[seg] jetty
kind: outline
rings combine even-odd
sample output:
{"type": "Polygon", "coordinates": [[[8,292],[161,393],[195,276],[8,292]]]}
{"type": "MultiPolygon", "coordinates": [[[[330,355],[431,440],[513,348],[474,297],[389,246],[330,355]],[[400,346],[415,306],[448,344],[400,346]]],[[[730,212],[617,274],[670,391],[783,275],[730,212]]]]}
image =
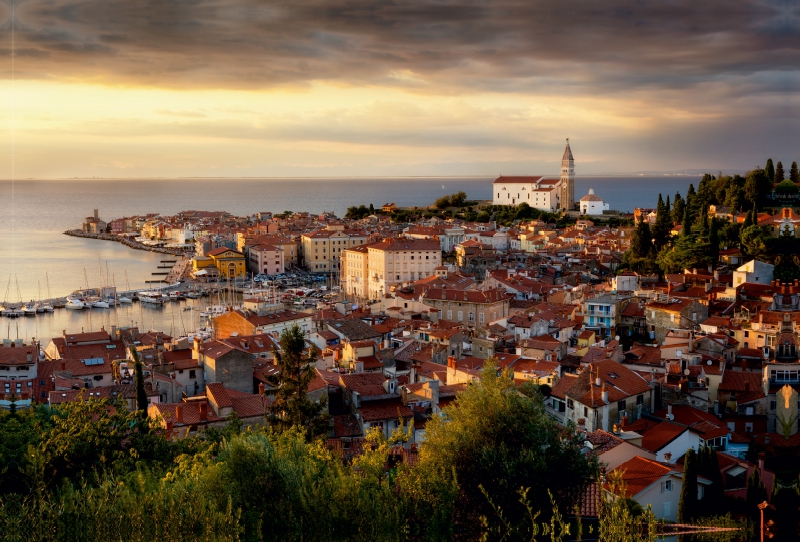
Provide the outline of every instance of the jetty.
{"type": "Polygon", "coordinates": [[[74,229],[72,230],[67,230],[63,233],[70,236],[91,239],[103,240],[117,242],[134,249],[139,250],[144,250],[157,253],[167,254],[175,256],[183,256],[187,251],[183,249],[152,246],[143,244],[127,237],[104,233],[90,233],[74,229]]]}

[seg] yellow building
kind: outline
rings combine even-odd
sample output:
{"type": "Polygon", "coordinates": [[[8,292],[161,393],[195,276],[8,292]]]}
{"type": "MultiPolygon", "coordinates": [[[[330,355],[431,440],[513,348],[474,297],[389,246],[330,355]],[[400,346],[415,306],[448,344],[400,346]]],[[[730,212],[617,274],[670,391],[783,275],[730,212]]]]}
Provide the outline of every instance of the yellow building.
{"type": "Polygon", "coordinates": [[[242,252],[224,247],[220,247],[209,252],[207,255],[213,262],[213,266],[217,268],[221,277],[230,278],[244,277],[246,274],[246,262],[244,254],[242,252]]]}
{"type": "Polygon", "coordinates": [[[304,262],[305,268],[312,272],[320,272],[339,271],[339,262],[345,250],[366,243],[369,235],[365,232],[348,229],[340,224],[329,224],[326,228],[302,235],[302,241],[304,262]]]}

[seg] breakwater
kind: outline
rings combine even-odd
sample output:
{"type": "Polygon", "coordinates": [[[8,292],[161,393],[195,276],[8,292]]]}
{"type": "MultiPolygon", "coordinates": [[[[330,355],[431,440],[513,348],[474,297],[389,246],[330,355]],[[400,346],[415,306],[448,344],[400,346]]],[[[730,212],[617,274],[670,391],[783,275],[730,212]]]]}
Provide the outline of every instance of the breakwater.
{"type": "Polygon", "coordinates": [[[158,247],[147,245],[128,238],[110,234],[102,233],[97,234],[84,232],[80,230],[67,230],[63,233],[69,236],[118,242],[130,248],[138,250],[143,250],[158,253],[167,254],[175,256],[182,256],[186,254],[186,250],[174,248],[158,247]]]}

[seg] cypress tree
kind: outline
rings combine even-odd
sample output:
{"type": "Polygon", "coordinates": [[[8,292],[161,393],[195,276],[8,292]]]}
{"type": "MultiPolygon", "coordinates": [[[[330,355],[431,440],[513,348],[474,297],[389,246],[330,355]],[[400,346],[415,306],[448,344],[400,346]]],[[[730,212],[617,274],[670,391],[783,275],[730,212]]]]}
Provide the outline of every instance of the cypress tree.
{"type": "Polygon", "coordinates": [[[775,182],[775,169],[771,158],[769,158],[765,166],[765,172],[770,182],[773,183],[775,182]]]}
{"type": "Polygon", "coordinates": [[[800,171],[798,171],[797,161],[793,161],[791,165],[790,172],[790,179],[791,181],[796,183],[800,182],[800,171]]]}
{"type": "Polygon", "coordinates": [[[710,221],[709,228],[708,239],[710,247],[709,250],[709,256],[715,265],[719,257],[719,224],[716,217],[712,217],[710,221]]]}
{"type": "Polygon", "coordinates": [[[759,469],[755,468],[749,479],[748,477],[745,501],[747,513],[757,517],[759,512],[758,511],[757,505],[767,500],[767,491],[760,475],[759,469]]]}
{"type": "Polygon", "coordinates": [[[689,449],[684,458],[684,470],[677,519],[678,523],[686,523],[692,520],[697,511],[698,497],[697,483],[698,485],[696,455],[694,449],[689,449]]]}
{"type": "Polygon", "coordinates": [[[673,223],[681,224],[683,219],[684,214],[685,202],[678,191],[675,196],[672,213],[672,217],[673,223]]]}
{"type": "Polygon", "coordinates": [[[752,210],[747,212],[742,226],[742,231],[748,227],[753,225],[752,212],[752,210]]]}
{"type": "Polygon", "coordinates": [[[142,364],[139,358],[136,348],[132,344],[131,351],[135,367],[135,376],[136,396],[137,410],[140,411],[146,412],[148,407],[148,400],[144,382],[144,378],[142,364]]]}
{"type": "Polygon", "coordinates": [[[775,170],[775,183],[779,183],[785,180],[785,175],[783,166],[781,161],[778,161],[775,170]]]}
{"type": "Polygon", "coordinates": [[[682,221],[682,225],[681,236],[688,236],[691,232],[691,228],[692,224],[691,215],[690,205],[684,205],[684,213],[682,221]]]}
{"type": "Polygon", "coordinates": [[[663,246],[667,244],[670,238],[670,232],[672,228],[672,221],[670,215],[668,204],[664,204],[660,193],[657,210],[657,215],[652,234],[656,250],[660,250],[663,246]]]}
{"type": "Polygon", "coordinates": [[[636,258],[644,258],[648,256],[652,248],[652,233],[649,224],[645,218],[639,221],[639,222],[631,240],[631,244],[630,248],[632,255],[636,258]]]}

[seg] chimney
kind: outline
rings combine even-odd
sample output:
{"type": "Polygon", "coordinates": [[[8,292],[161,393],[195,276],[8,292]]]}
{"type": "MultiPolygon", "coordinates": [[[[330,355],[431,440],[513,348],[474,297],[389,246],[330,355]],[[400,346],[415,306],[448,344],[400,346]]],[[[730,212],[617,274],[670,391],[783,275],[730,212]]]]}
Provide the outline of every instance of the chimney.
{"type": "Polygon", "coordinates": [[[763,477],[764,466],[765,454],[764,452],[759,452],[758,457],[758,463],[759,475],[763,477]]]}
{"type": "Polygon", "coordinates": [[[669,463],[671,463],[672,455],[672,453],[670,452],[665,452],[664,455],[664,462],[669,463]]]}
{"type": "Polygon", "coordinates": [[[674,419],[674,417],[672,411],[672,404],[668,404],[667,411],[667,419],[670,420],[674,419]]]}
{"type": "Polygon", "coordinates": [[[598,375],[595,379],[595,386],[599,387],[600,386],[601,386],[602,381],[600,377],[598,375]]]}
{"type": "Polygon", "coordinates": [[[175,410],[175,423],[178,424],[183,424],[183,405],[176,405],[175,410]]]}
{"type": "Polygon", "coordinates": [[[258,394],[260,395],[264,395],[265,393],[265,386],[263,382],[260,382],[258,388],[258,394]]]}
{"type": "Polygon", "coordinates": [[[603,401],[607,403],[608,401],[608,392],[606,388],[605,383],[603,383],[601,394],[601,397],[603,401]]]}
{"type": "Polygon", "coordinates": [[[410,368],[410,370],[408,376],[408,384],[412,384],[416,383],[416,366],[414,362],[412,362],[410,368]]]}
{"type": "Polygon", "coordinates": [[[206,422],[208,418],[208,406],[207,402],[204,401],[199,403],[199,413],[200,421],[202,422],[206,422]]]}
{"type": "Polygon", "coordinates": [[[628,423],[628,413],[624,410],[621,416],[620,427],[623,429],[627,427],[628,423]]]}

